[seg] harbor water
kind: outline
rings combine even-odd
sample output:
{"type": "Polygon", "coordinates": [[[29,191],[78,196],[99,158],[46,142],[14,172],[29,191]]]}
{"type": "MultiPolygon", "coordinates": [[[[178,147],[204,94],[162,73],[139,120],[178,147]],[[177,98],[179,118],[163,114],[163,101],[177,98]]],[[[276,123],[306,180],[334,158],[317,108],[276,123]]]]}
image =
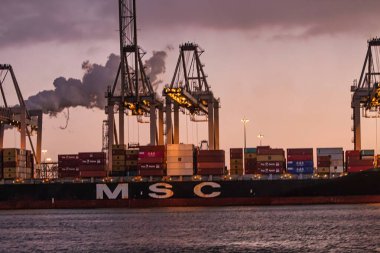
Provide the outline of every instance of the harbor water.
{"type": "Polygon", "coordinates": [[[376,205],[336,205],[245,207],[201,207],[134,209],[112,209],[16,210],[0,211],[0,252],[7,252],[380,252],[380,204],[376,205]]]}

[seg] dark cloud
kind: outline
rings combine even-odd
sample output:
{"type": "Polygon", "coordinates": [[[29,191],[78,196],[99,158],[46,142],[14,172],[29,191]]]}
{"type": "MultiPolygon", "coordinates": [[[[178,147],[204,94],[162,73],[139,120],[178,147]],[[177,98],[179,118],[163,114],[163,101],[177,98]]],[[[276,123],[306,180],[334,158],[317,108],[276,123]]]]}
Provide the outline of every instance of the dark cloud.
{"type": "MultiPolygon", "coordinates": [[[[114,82],[120,61],[120,57],[112,53],[104,66],[97,64],[92,64],[87,61],[82,63],[82,68],[85,72],[82,80],[60,77],[54,80],[54,89],[41,91],[35,95],[31,96],[25,101],[28,109],[39,109],[51,115],[55,115],[67,108],[81,106],[87,108],[95,108],[104,109],[106,102],[105,94],[108,86],[112,86],[114,82]]],[[[156,89],[161,82],[159,75],[165,72],[165,61],[167,54],[165,51],[154,51],[152,57],[148,59],[145,63],[147,74],[153,85],[156,89]]]]}
{"type": "MultiPolygon", "coordinates": [[[[378,31],[378,11],[380,7],[380,1],[376,0],[190,0],[137,0],[137,14],[138,26],[145,32],[155,29],[183,28],[187,26],[220,30],[237,30],[264,31],[275,28],[286,34],[289,29],[301,29],[300,36],[312,36],[324,34],[359,33],[366,35],[376,35],[378,31]]],[[[0,11],[0,47],[48,41],[69,41],[117,38],[118,18],[118,0],[2,0],[0,11]]]]}

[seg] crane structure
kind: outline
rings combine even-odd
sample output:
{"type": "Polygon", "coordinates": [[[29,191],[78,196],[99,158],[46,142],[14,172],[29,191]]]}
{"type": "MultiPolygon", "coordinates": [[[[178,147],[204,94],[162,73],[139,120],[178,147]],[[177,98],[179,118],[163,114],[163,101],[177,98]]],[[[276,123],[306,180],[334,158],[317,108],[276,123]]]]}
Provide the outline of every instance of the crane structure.
{"type": "Polygon", "coordinates": [[[153,88],[149,78],[146,73],[143,63],[142,58],[145,53],[139,46],[137,40],[136,7],[136,0],[119,0],[119,26],[120,48],[120,63],[116,77],[113,86],[108,88],[106,95],[107,101],[106,113],[108,116],[108,139],[108,164],[110,171],[112,167],[112,146],[114,143],[119,144],[124,144],[124,126],[125,124],[124,119],[125,115],[149,116],[150,130],[150,145],[163,144],[163,103],[157,95],[153,88]],[[115,120],[114,115],[115,111],[118,112],[119,120],[118,129],[115,126],[115,120]],[[114,139],[116,136],[116,130],[118,130],[119,137],[114,139]],[[157,110],[158,112],[158,130],[157,127],[157,110]]]}
{"type": "Polygon", "coordinates": [[[368,47],[365,59],[360,76],[359,81],[355,84],[351,86],[352,98],[351,103],[351,107],[353,110],[353,128],[354,136],[353,141],[355,150],[361,150],[361,110],[364,117],[380,117],[380,90],[379,86],[380,78],[380,38],[375,38],[368,41],[368,47]]]}
{"type": "Polygon", "coordinates": [[[166,143],[170,143],[179,144],[179,117],[180,107],[189,111],[192,116],[191,119],[195,120],[195,115],[203,115],[207,117],[208,125],[208,138],[210,150],[219,149],[219,110],[220,100],[215,98],[207,81],[207,77],[204,72],[203,65],[200,60],[200,57],[204,51],[197,44],[191,43],[186,43],[179,46],[180,51],[174,74],[171,83],[164,88],[163,93],[166,99],[165,111],[166,121],[166,143]],[[172,112],[174,115],[173,125],[172,123],[172,112]]]}
{"type": "Polygon", "coordinates": [[[5,127],[17,127],[20,133],[20,148],[26,150],[26,138],[28,137],[32,151],[38,166],[41,162],[41,153],[42,131],[42,116],[43,114],[41,110],[27,110],[25,103],[14,72],[12,66],[8,64],[0,64],[0,82],[1,102],[2,104],[0,108],[0,148],[3,148],[4,134],[5,127]],[[8,75],[10,75],[16,93],[18,106],[10,106],[5,93],[5,80],[8,75]],[[31,137],[33,133],[37,133],[36,148],[35,150],[31,137]]]}

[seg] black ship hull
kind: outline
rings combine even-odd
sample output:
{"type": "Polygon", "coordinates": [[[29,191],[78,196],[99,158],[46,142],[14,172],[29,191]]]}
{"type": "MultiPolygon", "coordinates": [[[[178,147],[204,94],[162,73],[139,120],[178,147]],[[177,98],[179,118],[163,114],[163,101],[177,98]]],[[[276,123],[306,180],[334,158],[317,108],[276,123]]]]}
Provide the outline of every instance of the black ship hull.
{"type": "Polygon", "coordinates": [[[0,209],[52,208],[81,208],[138,207],[192,206],[257,205],[320,204],[380,203],[380,169],[375,169],[337,178],[327,179],[309,179],[299,180],[292,179],[270,180],[240,180],[190,181],[126,182],[110,183],[95,182],[91,183],[67,183],[57,182],[53,183],[15,184],[0,184],[0,209]]]}

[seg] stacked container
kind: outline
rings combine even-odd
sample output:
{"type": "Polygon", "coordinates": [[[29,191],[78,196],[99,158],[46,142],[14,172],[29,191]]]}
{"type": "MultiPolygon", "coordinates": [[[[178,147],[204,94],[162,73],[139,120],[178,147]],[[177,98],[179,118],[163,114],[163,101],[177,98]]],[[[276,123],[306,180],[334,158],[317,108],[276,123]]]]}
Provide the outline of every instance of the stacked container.
{"type": "Polygon", "coordinates": [[[80,163],[79,169],[81,178],[82,177],[103,177],[107,176],[106,165],[106,153],[102,152],[85,152],[83,153],[79,153],[78,156],[80,163]]]}
{"type": "Polygon", "coordinates": [[[244,151],[244,160],[245,174],[256,174],[257,172],[257,149],[255,148],[246,148],[244,151]]]}
{"type": "Polygon", "coordinates": [[[243,175],[243,149],[241,148],[231,148],[230,151],[230,175],[243,175]]]}
{"type": "Polygon", "coordinates": [[[17,178],[24,179],[31,178],[31,168],[27,168],[26,165],[26,151],[24,150],[19,149],[15,148],[5,148],[7,149],[3,149],[3,178],[8,179],[13,179],[17,178]]]}
{"type": "Polygon", "coordinates": [[[344,172],[343,156],[344,156],[343,148],[317,148],[317,173],[320,174],[339,174],[344,172]]]}
{"type": "Polygon", "coordinates": [[[138,175],[138,164],[139,150],[137,149],[129,149],[125,151],[125,155],[126,161],[125,159],[126,169],[126,176],[134,176],[138,175]]]}
{"type": "Polygon", "coordinates": [[[110,173],[111,176],[124,176],[125,174],[126,157],[125,154],[126,145],[124,144],[122,145],[112,145],[112,170],[110,173]]]}
{"type": "Polygon", "coordinates": [[[313,153],[313,149],[311,148],[295,148],[293,149],[287,149],[287,172],[291,174],[313,174],[314,170],[313,153]]]}
{"type": "Polygon", "coordinates": [[[61,178],[70,178],[79,177],[80,175],[79,171],[79,167],[81,163],[77,154],[64,154],[62,155],[58,155],[58,177],[61,178]]]}
{"type": "Polygon", "coordinates": [[[31,151],[30,150],[26,150],[26,166],[28,173],[30,173],[31,174],[26,177],[28,178],[34,178],[34,157],[31,151]]]}
{"type": "Polygon", "coordinates": [[[224,175],[225,173],[225,151],[223,150],[198,150],[196,154],[197,170],[197,175],[224,175]]]}
{"type": "Polygon", "coordinates": [[[166,156],[167,176],[190,176],[194,174],[194,146],[191,144],[169,144],[165,147],[167,148],[166,156]]]}
{"type": "Polygon", "coordinates": [[[165,156],[165,146],[163,145],[159,145],[157,146],[140,146],[139,150],[138,161],[138,175],[143,176],[162,176],[166,175],[165,156]]]}
{"type": "Polygon", "coordinates": [[[273,149],[268,146],[261,146],[257,147],[257,170],[259,174],[282,174],[285,170],[285,151],[282,149],[273,149]]]}
{"type": "Polygon", "coordinates": [[[355,150],[349,150],[345,152],[346,158],[346,164],[347,172],[349,173],[353,173],[362,171],[370,169],[374,167],[374,150],[361,150],[363,151],[355,150]]]}

